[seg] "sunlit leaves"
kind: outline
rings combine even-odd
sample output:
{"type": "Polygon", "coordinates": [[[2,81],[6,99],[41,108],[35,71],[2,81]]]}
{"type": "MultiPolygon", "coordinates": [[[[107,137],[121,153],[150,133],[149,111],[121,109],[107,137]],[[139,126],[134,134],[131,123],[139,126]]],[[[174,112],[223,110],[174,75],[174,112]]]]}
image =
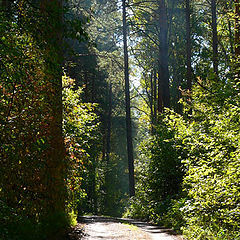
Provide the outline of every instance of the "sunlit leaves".
{"type": "Polygon", "coordinates": [[[94,142],[98,140],[98,130],[99,122],[97,116],[94,112],[95,107],[96,109],[96,104],[88,103],[84,103],[81,101],[82,89],[80,88],[76,89],[74,80],[66,76],[63,76],[63,104],[64,108],[63,119],[63,128],[65,141],[65,145],[67,153],[66,160],[66,164],[68,171],[66,180],[70,198],[71,201],[69,201],[68,206],[76,211],[77,202],[82,200],[86,196],[83,186],[82,188],[83,177],[88,168],[91,163],[90,158],[91,152],[94,142]]]}

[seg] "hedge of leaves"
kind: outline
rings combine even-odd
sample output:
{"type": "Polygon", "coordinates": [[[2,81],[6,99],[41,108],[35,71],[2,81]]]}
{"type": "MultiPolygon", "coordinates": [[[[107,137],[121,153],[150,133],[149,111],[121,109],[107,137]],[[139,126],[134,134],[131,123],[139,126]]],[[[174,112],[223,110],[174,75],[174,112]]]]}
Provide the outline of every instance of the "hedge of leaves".
{"type": "Polygon", "coordinates": [[[226,97],[220,105],[218,101],[210,105],[211,98],[204,101],[201,97],[202,91],[195,89],[194,102],[194,116],[190,123],[179,119],[179,122],[177,138],[182,139],[182,143],[188,152],[188,158],[182,160],[186,170],[186,175],[183,182],[188,198],[182,210],[184,217],[186,221],[186,225],[183,229],[184,234],[190,239],[236,239],[240,238],[239,232],[240,228],[240,175],[239,171],[240,163],[240,128],[239,124],[240,120],[240,113],[237,86],[232,85],[232,95],[228,97],[225,90],[221,93],[226,97]]]}
{"type": "Polygon", "coordinates": [[[69,210],[73,210],[76,212],[78,206],[84,199],[86,195],[85,187],[83,185],[83,179],[87,177],[87,174],[92,165],[91,159],[91,155],[93,155],[97,149],[96,142],[99,141],[99,121],[94,111],[96,104],[88,103],[83,103],[81,100],[82,89],[75,86],[75,81],[67,76],[63,76],[63,103],[64,107],[63,124],[64,137],[67,154],[66,160],[67,166],[67,186],[69,195],[68,206],[69,210]]]}
{"type": "MultiPolygon", "coordinates": [[[[176,205],[182,206],[182,204],[177,202],[180,193],[183,176],[183,170],[181,162],[181,156],[186,156],[183,147],[179,147],[181,143],[180,139],[174,138],[174,131],[168,123],[168,119],[162,119],[160,125],[155,129],[157,134],[141,143],[140,150],[141,154],[137,164],[137,170],[138,172],[136,197],[133,198],[126,214],[136,218],[154,221],[155,223],[169,225],[173,226],[172,220],[179,215],[179,222],[182,219],[181,215],[177,209],[175,210],[176,205]],[[166,217],[169,212],[170,215],[170,208],[174,213],[174,217],[170,219],[170,216],[166,217]]],[[[175,228],[179,228],[180,223],[176,221],[175,228]]]]}
{"type": "Polygon", "coordinates": [[[160,123],[162,131],[157,130],[157,136],[151,140],[152,144],[144,144],[144,157],[145,167],[140,167],[144,177],[138,180],[138,190],[135,199],[128,210],[128,214],[137,217],[153,220],[182,231],[186,239],[197,239],[201,240],[214,239],[219,240],[240,239],[240,123],[239,84],[229,83],[227,84],[212,84],[211,88],[217,94],[207,93],[199,87],[195,87],[193,91],[192,110],[192,118],[187,118],[170,111],[165,114],[164,120],[160,123]],[[184,175],[179,185],[171,181],[177,181],[179,175],[177,169],[181,169],[184,175]]]}

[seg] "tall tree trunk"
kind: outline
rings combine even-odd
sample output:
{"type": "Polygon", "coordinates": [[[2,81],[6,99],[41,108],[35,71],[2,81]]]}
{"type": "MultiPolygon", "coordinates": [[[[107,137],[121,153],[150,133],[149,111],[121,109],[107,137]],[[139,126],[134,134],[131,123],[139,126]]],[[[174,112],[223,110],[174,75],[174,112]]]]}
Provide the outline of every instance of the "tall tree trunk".
{"type": "Polygon", "coordinates": [[[235,0],[235,34],[234,38],[235,42],[234,41],[235,58],[235,67],[236,71],[235,75],[236,77],[236,81],[239,82],[240,80],[240,46],[240,4],[239,0],[235,0]]]}
{"type": "Polygon", "coordinates": [[[47,198],[46,209],[48,215],[59,213],[65,211],[65,201],[66,197],[65,193],[64,176],[64,145],[62,131],[62,65],[63,61],[62,42],[62,0],[42,0],[40,6],[43,14],[49,22],[45,30],[45,41],[48,43],[46,52],[51,62],[57,61],[57,65],[54,64],[55,68],[53,69],[50,62],[46,75],[46,83],[49,87],[49,100],[48,104],[50,109],[49,114],[49,148],[47,158],[47,168],[46,172],[47,178],[46,194],[47,198]]]}
{"type": "Polygon", "coordinates": [[[161,75],[160,73],[160,69],[158,72],[158,82],[157,89],[158,93],[157,100],[157,111],[158,113],[162,113],[163,111],[164,106],[163,105],[163,101],[162,92],[163,92],[160,75],[161,75]]]}
{"type": "Polygon", "coordinates": [[[212,20],[212,38],[213,56],[213,68],[216,75],[218,75],[218,44],[217,27],[217,21],[216,4],[216,0],[211,0],[211,4],[212,20]]]}
{"type": "Polygon", "coordinates": [[[107,136],[106,129],[106,123],[104,118],[103,123],[103,130],[102,145],[102,160],[103,162],[106,158],[106,140],[107,136]]]}
{"type": "Polygon", "coordinates": [[[234,55],[234,39],[232,29],[231,21],[229,19],[228,21],[228,28],[229,36],[230,50],[232,55],[234,55]]]}
{"type": "MultiPolygon", "coordinates": [[[[167,15],[167,11],[165,3],[165,0],[159,0],[158,2],[159,22],[160,29],[159,34],[159,82],[158,84],[159,92],[160,97],[161,95],[163,107],[170,107],[170,100],[169,79],[168,58],[168,26],[167,15]]],[[[159,111],[161,111],[160,102],[159,100],[159,108],[158,106],[159,111]]]]}
{"type": "Polygon", "coordinates": [[[135,190],[134,169],[134,161],[133,154],[132,133],[131,115],[130,108],[130,102],[129,81],[129,65],[128,60],[127,39],[127,33],[126,12],[126,0],[122,0],[123,12],[123,33],[124,53],[124,67],[125,83],[125,87],[126,115],[126,119],[127,139],[127,145],[128,159],[129,179],[129,191],[130,197],[135,195],[135,190]]]}
{"type": "Polygon", "coordinates": [[[150,80],[150,103],[151,119],[151,133],[153,133],[154,125],[154,87],[153,83],[154,85],[153,80],[153,71],[151,71],[150,80]]]}
{"type": "Polygon", "coordinates": [[[105,214],[108,214],[109,212],[109,208],[111,205],[110,191],[109,187],[111,182],[110,173],[110,161],[111,143],[111,131],[112,113],[112,85],[110,82],[109,86],[108,101],[108,107],[107,122],[107,126],[106,145],[106,164],[105,183],[105,193],[104,206],[106,210],[105,209],[105,214]]]}
{"type": "Polygon", "coordinates": [[[110,82],[109,89],[109,95],[108,104],[109,104],[108,108],[107,125],[107,131],[106,152],[106,158],[107,164],[108,164],[110,160],[110,159],[109,155],[110,157],[111,145],[111,127],[112,111],[112,85],[110,82]]]}
{"type": "Polygon", "coordinates": [[[96,189],[97,183],[97,173],[96,175],[97,168],[96,164],[97,160],[96,158],[92,161],[94,161],[93,166],[93,186],[92,184],[93,192],[93,198],[92,196],[93,202],[93,210],[94,214],[96,214],[97,216],[98,212],[98,198],[96,189]]]}
{"type": "Polygon", "coordinates": [[[173,92],[173,100],[172,104],[173,104],[172,106],[177,113],[182,114],[182,104],[179,103],[179,101],[181,97],[181,91],[179,89],[181,81],[181,77],[179,77],[179,74],[177,70],[175,65],[173,63],[172,68],[173,72],[172,74],[173,82],[173,86],[172,86],[174,91],[173,92]]]}
{"type": "MultiPolygon", "coordinates": [[[[191,13],[190,0],[186,0],[185,2],[186,6],[185,12],[186,20],[186,51],[187,57],[186,61],[187,69],[186,75],[187,83],[187,88],[189,96],[189,103],[191,100],[192,80],[193,76],[192,75],[192,69],[191,64],[192,54],[191,35],[191,13]]],[[[191,115],[192,113],[192,109],[190,109],[188,113],[188,115],[191,115]]],[[[182,113],[182,109],[179,108],[179,109],[182,113]]],[[[179,90],[179,94],[180,96],[180,92],[179,90]]]]}
{"type": "Polygon", "coordinates": [[[192,88],[192,78],[191,61],[192,54],[191,41],[191,27],[190,18],[191,14],[190,5],[190,0],[186,0],[186,35],[186,44],[187,62],[187,72],[186,76],[187,82],[187,88],[190,92],[192,88]]]}
{"type": "Polygon", "coordinates": [[[157,116],[157,73],[155,67],[154,70],[153,75],[154,73],[153,80],[153,98],[154,110],[154,114],[153,112],[154,116],[154,125],[156,124],[157,116]]]}
{"type": "Polygon", "coordinates": [[[91,80],[91,86],[92,84],[91,89],[92,87],[91,92],[91,102],[94,103],[96,98],[96,93],[95,78],[97,77],[94,76],[91,80]]]}
{"type": "Polygon", "coordinates": [[[155,130],[156,132],[155,126],[156,128],[157,118],[157,113],[158,111],[157,106],[158,108],[157,99],[157,73],[155,67],[152,71],[151,82],[151,91],[152,105],[151,109],[152,121],[152,127],[151,132],[154,136],[155,130]]]}
{"type": "Polygon", "coordinates": [[[240,5],[239,0],[235,0],[235,57],[238,58],[239,58],[240,54],[240,5]]]}

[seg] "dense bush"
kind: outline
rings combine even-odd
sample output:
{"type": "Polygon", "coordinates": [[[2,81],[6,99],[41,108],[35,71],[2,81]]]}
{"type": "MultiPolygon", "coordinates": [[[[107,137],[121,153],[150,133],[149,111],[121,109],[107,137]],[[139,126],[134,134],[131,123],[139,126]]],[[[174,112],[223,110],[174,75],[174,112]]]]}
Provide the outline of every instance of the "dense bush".
{"type": "Polygon", "coordinates": [[[160,124],[156,127],[156,135],[142,143],[140,149],[140,158],[138,163],[137,170],[139,175],[137,179],[137,189],[136,194],[127,210],[125,215],[129,215],[133,217],[154,221],[156,223],[168,225],[175,228],[179,228],[179,223],[169,218],[171,214],[179,217],[178,221],[182,221],[181,213],[179,209],[182,204],[177,201],[181,192],[181,186],[183,175],[183,170],[180,157],[185,155],[183,148],[180,144],[179,140],[174,138],[174,131],[169,124],[167,119],[162,119],[160,124]]]}
{"type": "MultiPolygon", "coordinates": [[[[33,232],[35,223],[46,213],[44,206],[46,202],[45,167],[45,152],[48,147],[47,140],[48,122],[50,109],[46,99],[47,98],[46,89],[50,88],[44,84],[44,53],[40,51],[39,46],[31,33],[27,31],[23,32],[17,22],[2,12],[0,14],[0,33],[1,37],[0,52],[1,59],[0,66],[1,69],[0,74],[0,138],[1,145],[0,152],[0,198],[2,209],[0,216],[1,228],[0,236],[16,233],[20,234],[20,230],[33,232]]],[[[17,239],[22,239],[19,235],[17,239]]]]}
{"type": "Polygon", "coordinates": [[[68,202],[68,207],[70,211],[77,211],[78,207],[84,200],[86,196],[86,190],[83,184],[83,179],[87,178],[92,165],[91,158],[98,149],[96,141],[97,142],[99,138],[99,121],[96,114],[94,112],[96,105],[91,103],[85,103],[81,102],[82,88],[76,88],[74,80],[64,75],[63,80],[63,103],[64,107],[63,116],[63,130],[66,150],[67,152],[66,158],[67,176],[67,186],[69,199],[68,202]]]}
{"type": "Polygon", "coordinates": [[[239,121],[240,115],[239,100],[236,93],[237,87],[229,82],[228,85],[213,84],[212,89],[221,94],[214,96],[204,93],[200,87],[195,87],[193,91],[192,110],[192,118],[187,118],[170,111],[166,112],[164,120],[160,122],[156,132],[156,137],[144,144],[144,158],[140,168],[142,176],[138,181],[138,186],[136,197],[132,202],[127,212],[131,216],[150,220],[181,230],[187,239],[217,239],[239,239],[240,225],[240,175],[239,171],[240,163],[240,132],[239,121]]]}
{"type": "Polygon", "coordinates": [[[201,98],[202,91],[195,89],[194,116],[190,123],[184,122],[186,132],[184,133],[179,131],[179,136],[188,152],[188,158],[182,161],[187,170],[184,180],[184,186],[189,198],[182,210],[187,224],[183,229],[184,234],[190,239],[238,239],[240,227],[240,211],[239,206],[240,196],[239,192],[240,188],[239,174],[240,158],[239,152],[240,148],[239,141],[239,119],[240,115],[239,104],[233,90],[231,98],[226,96],[225,102],[221,105],[219,103],[210,105],[201,98]]]}

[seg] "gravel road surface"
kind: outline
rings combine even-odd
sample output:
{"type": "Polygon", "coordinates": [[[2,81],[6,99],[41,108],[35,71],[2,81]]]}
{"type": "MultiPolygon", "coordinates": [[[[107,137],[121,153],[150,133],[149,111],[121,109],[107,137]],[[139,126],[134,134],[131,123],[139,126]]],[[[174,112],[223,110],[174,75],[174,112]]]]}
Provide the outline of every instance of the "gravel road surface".
{"type": "Polygon", "coordinates": [[[181,236],[176,235],[172,230],[161,227],[143,222],[138,221],[129,219],[113,218],[93,216],[83,217],[82,216],[81,221],[85,223],[83,240],[105,240],[103,239],[110,240],[184,240],[181,236]]]}

